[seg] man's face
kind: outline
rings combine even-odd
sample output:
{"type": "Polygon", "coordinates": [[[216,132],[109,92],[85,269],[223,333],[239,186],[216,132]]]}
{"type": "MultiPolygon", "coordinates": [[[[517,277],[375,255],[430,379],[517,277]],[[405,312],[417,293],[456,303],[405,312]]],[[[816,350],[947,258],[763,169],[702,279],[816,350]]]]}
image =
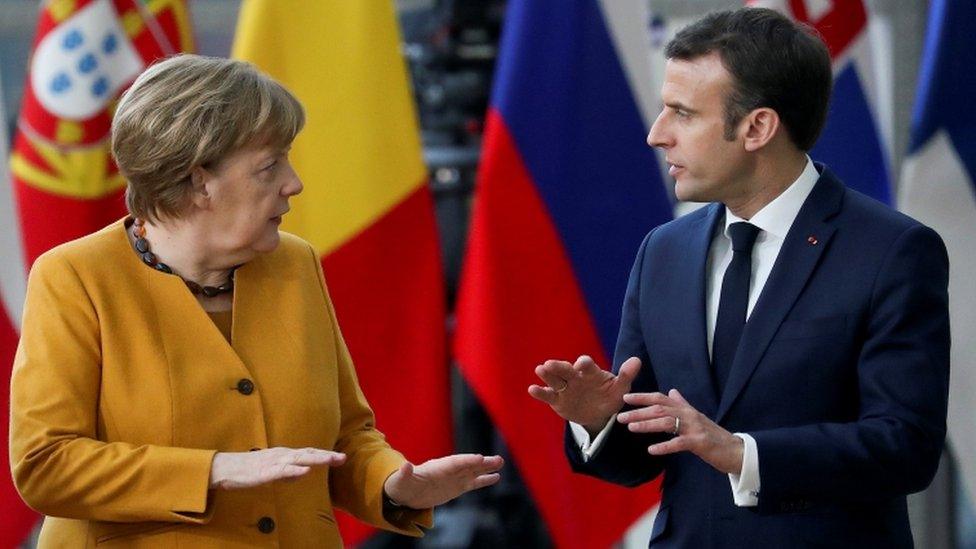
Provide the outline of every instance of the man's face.
{"type": "Polygon", "coordinates": [[[732,87],[732,77],[724,67],[716,52],[691,60],[672,59],[667,62],[662,93],[663,110],[654,122],[647,139],[649,145],[663,149],[669,166],[669,174],[676,179],[675,193],[679,200],[701,202],[724,201],[743,193],[743,178],[750,158],[745,150],[738,125],[731,141],[725,138],[725,99],[732,87]]]}

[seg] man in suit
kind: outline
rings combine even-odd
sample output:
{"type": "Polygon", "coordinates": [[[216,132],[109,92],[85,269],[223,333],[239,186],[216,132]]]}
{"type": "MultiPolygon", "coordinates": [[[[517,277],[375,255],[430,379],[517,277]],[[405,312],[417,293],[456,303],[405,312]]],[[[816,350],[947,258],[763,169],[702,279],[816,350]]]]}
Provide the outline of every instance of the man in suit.
{"type": "Polygon", "coordinates": [[[831,85],[831,64],[825,44],[811,31],[768,9],[747,8],[710,15],[684,29],[668,44],[662,110],[648,134],[648,144],[665,150],[678,199],[714,203],[652,230],[640,246],[627,288],[612,374],[584,355],[574,363],[550,359],[535,370],[544,383],[528,389],[569,423],[565,448],[574,470],[630,487],[664,475],[662,503],[650,538],[652,547],[912,547],[905,495],[925,488],[935,473],[944,442],[948,383],[947,255],[936,232],[852,190],[807,156],[824,123],[831,85]]]}

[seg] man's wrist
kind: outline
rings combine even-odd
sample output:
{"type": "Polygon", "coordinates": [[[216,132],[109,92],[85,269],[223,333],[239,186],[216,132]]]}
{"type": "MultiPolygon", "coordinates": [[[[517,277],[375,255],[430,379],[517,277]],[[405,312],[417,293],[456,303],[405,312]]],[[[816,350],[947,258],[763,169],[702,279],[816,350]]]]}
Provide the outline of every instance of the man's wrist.
{"type": "Polygon", "coordinates": [[[613,417],[613,414],[605,418],[601,421],[591,424],[580,424],[587,432],[591,440],[595,439],[606,427],[608,423],[613,417]]]}
{"type": "Polygon", "coordinates": [[[728,446],[729,450],[729,457],[723,472],[727,474],[732,474],[737,475],[741,474],[744,462],[744,452],[745,442],[739,437],[730,434],[730,442],[728,446]]]}

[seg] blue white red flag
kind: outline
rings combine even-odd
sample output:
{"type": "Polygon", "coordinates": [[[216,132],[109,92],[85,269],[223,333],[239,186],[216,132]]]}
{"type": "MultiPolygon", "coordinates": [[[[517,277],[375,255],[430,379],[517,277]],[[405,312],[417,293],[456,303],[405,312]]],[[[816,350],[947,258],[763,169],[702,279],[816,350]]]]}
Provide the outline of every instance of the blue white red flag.
{"type": "Polygon", "coordinates": [[[849,186],[886,203],[891,203],[890,152],[890,132],[885,129],[887,117],[881,116],[882,90],[878,88],[882,80],[875,77],[875,58],[878,54],[869,35],[870,11],[863,0],[830,1],[826,0],[755,0],[747,5],[773,8],[816,29],[826,42],[832,59],[834,72],[834,87],[826,125],[820,138],[810,154],[813,159],[824,162],[849,186]]]}
{"type": "Polygon", "coordinates": [[[672,218],[672,208],[653,152],[644,142],[648,130],[639,93],[650,81],[634,81],[630,75],[639,73],[640,53],[620,51],[621,38],[609,23],[620,18],[608,2],[593,0],[512,0],[508,6],[488,118],[469,241],[460,290],[455,350],[463,373],[502,434],[557,547],[606,547],[620,540],[628,526],[659,501],[657,487],[628,490],[572,474],[562,453],[564,424],[546,406],[529,398],[525,389],[535,381],[534,367],[549,358],[573,359],[587,353],[605,368],[610,366],[629,269],[643,236],[653,227],[672,218]]]}
{"type": "Polygon", "coordinates": [[[947,245],[951,264],[949,288],[952,337],[948,435],[957,466],[971,501],[976,501],[976,432],[972,418],[976,399],[976,290],[976,258],[972,244],[976,230],[976,110],[971,106],[976,93],[976,74],[972,69],[972,54],[976,49],[976,38],[971,25],[976,18],[976,4],[968,0],[933,0],[930,5],[929,20],[912,121],[909,154],[904,163],[898,202],[899,208],[938,231],[947,245]]]}

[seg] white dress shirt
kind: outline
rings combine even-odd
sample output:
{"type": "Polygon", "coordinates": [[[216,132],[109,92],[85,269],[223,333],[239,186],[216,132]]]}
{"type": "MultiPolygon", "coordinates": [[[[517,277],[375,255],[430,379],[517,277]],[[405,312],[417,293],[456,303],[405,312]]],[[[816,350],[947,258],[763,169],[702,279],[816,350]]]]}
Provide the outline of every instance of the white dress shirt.
{"type": "MultiPolygon", "coordinates": [[[[757,212],[749,221],[739,218],[726,208],[724,224],[719,224],[712,239],[706,266],[706,326],[708,352],[711,357],[715,326],[720,300],[722,280],[732,258],[732,242],[728,232],[729,225],[736,222],[747,221],[761,229],[753,248],[749,296],[747,308],[747,321],[750,316],[768,278],[788,232],[803,204],[815,186],[820,176],[808,156],[807,163],[799,177],[776,198],[757,212]]],[[[744,441],[743,465],[740,474],[728,474],[735,504],[745,507],[758,505],[760,486],[758,452],[755,438],[745,433],[734,433],[744,441]]],[[[591,441],[586,429],[574,423],[570,424],[574,438],[581,449],[584,460],[588,460],[596,453],[616,419],[615,414],[600,433],[591,441]]]]}

